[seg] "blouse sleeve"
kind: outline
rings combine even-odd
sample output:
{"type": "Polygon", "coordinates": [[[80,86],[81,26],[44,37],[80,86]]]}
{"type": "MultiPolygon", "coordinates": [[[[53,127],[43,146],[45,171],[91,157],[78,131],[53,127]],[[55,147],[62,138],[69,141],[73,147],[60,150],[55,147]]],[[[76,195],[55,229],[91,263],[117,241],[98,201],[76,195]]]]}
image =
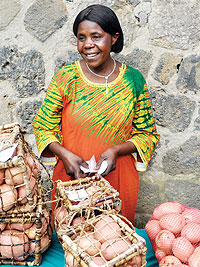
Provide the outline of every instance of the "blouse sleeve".
{"type": "Polygon", "coordinates": [[[132,153],[136,160],[136,169],[139,171],[145,171],[150,160],[152,156],[156,146],[160,138],[160,136],[157,132],[154,119],[152,112],[150,98],[146,82],[144,81],[143,85],[139,92],[137,96],[137,102],[135,108],[135,114],[132,125],[131,139],[127,140],[133,142],[137,149],[137,153],[132,153]]]}
{"type": "Polygon", "coordinates": [[[52,79],[47,91],[45,98],[41,107],[40,108],[33,121],[33,125],[39,156],[43,162],[47,165],[52,165],[56,163],[56,159],[52,153],[46,147],[51,143],[56,141],[57,142],[62,143],[61,125],[61,119],[63,106],[63,102],[58,86],[57,87],[56,74],[52,79]]]}

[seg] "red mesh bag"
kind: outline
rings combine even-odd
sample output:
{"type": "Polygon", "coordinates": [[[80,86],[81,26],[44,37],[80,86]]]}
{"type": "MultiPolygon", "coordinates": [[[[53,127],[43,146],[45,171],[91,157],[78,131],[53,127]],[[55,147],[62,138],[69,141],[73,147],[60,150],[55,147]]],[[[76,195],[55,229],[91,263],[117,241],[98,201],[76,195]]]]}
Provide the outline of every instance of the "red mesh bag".
{"type": "Polygon", "coordinates": [[[164,202],[155,208],[152,215],[150,219],[146,224],[145,229],[148,235],[155,253],[155,255],[159,263],[159,267],[170,267],[174,266],[179,267],[189,266],[190,267],[200,267],[200,210],[195,208],[191,208],[177,202],[164,202]]]}

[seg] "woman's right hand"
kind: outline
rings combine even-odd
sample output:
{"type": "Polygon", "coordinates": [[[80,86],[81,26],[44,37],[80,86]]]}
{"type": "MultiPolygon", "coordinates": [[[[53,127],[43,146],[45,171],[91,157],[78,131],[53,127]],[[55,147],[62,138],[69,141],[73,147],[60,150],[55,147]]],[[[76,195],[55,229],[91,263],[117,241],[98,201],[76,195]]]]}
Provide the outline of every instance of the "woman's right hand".
{"type": "Polygon", "coordinates": [[[88,164],[80,157],[72,152],[63,147],[60,143],[56,142],[52,142],[54,143],[49,144],[48,149],[56,155],[62,160],[66,173],[73,178],[77,179],[86,177],[86,174],[81,171],[80,166],[82,166],[86,168],[88,168],[88,164]]]}

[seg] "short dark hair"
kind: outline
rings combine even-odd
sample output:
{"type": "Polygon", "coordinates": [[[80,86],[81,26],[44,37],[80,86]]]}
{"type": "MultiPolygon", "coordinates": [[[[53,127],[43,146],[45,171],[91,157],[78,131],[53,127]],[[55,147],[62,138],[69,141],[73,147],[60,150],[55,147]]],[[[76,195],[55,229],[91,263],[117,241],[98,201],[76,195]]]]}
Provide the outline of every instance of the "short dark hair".
{"type": "Polygon", "coordinates": [[[78,27],[81,22],[85,20],[88,20],[96,23],[106,32],[112,35],[112,37],[115,33],[119,33],[119,36],[115,44],[111,47],[111,51],[117,53],[121,52],[123,48],[124,40],[123,33],[118,19],[116,15],[113,10],[106,6],[97,4],[95,4],[89,6],[80,12],[77,16],[74,22],[73,27],[73,31],[75,36],[77,37],[78,27]]]}

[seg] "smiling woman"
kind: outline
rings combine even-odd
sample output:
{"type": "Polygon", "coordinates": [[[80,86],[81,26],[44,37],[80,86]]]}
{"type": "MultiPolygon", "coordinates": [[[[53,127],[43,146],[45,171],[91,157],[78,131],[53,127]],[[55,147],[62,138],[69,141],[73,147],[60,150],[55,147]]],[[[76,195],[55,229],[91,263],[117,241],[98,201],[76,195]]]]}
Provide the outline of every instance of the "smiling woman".
{"type": "Polygon", "coordinates": [[[78,13],[73,26],[74,33],[77,38],[77,48],[83,60],[74,62],[61,68],[53,77],[42,105],[33,121],[36,140],[41,159],[48,164],[53,163],[52,159],[56,157],[57,163],[54,170],[53,180],[63,179],[63,181],[86,177],[80,167],[87,167],[87,161],[94,155],[97,162],[96,169],[100,168],[103,161],[107,161],[107,168],[102,174],[120,194],[122,202],[122,214],[133,222],[137,200],[139,182],[138,171],[145,170],[159,140],[152,113],[149,95],[145,80],[140,72],[124,64],[112,59],[110,52],[119,53],[123,48],[123,35],[118,18],[110,8],[102,5],[92,5],[78,13]]]}

